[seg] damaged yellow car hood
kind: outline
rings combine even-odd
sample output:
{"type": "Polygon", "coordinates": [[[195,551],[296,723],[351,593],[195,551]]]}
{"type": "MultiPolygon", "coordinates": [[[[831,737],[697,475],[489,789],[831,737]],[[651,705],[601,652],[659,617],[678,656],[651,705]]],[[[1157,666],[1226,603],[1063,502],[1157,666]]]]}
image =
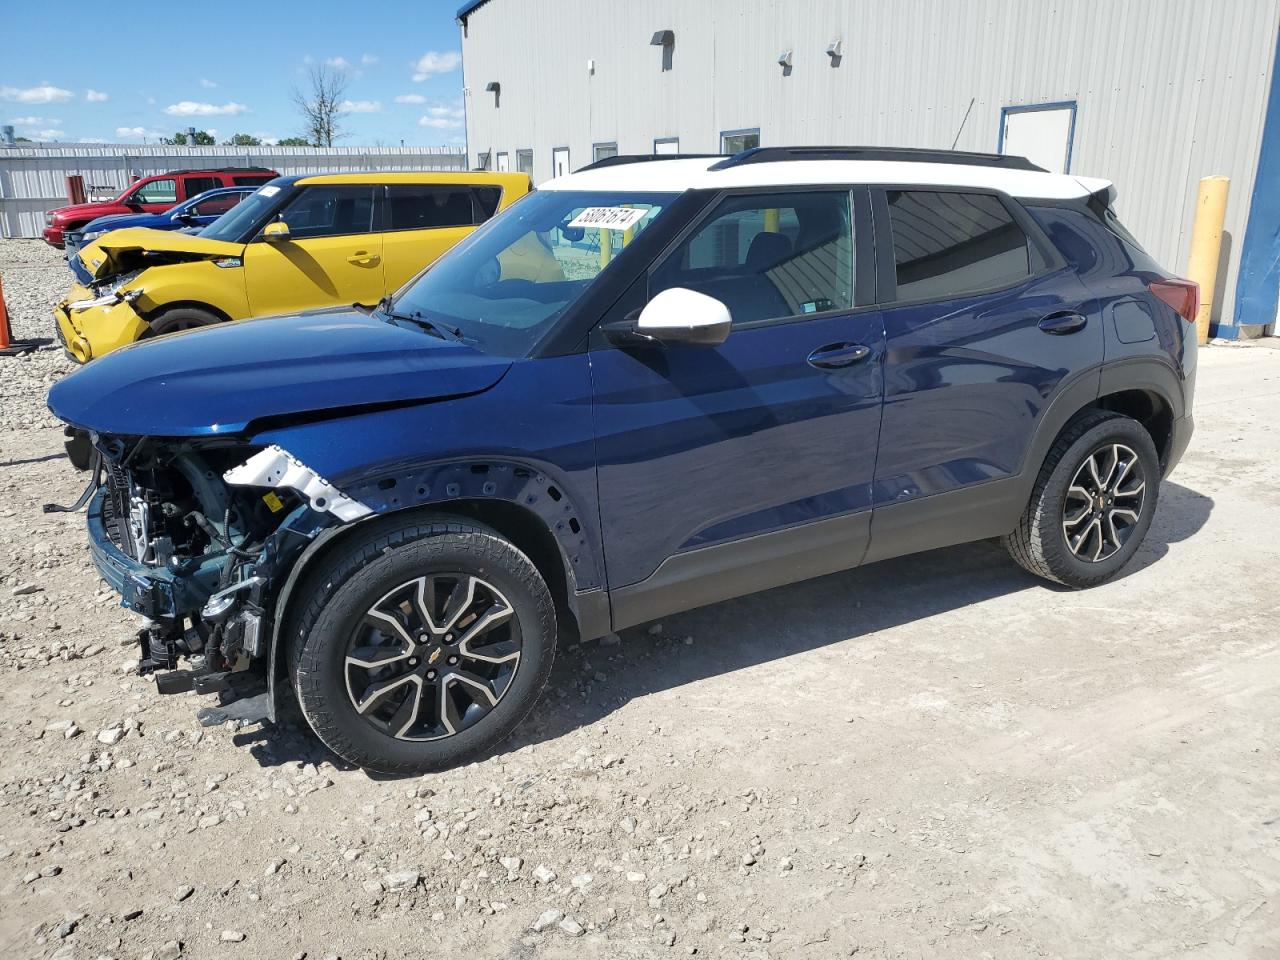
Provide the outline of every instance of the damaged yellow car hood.
{"type": "Polygon", "coordinates": [[[199,236],[173,231],[162,231],[138,227],[114,231],[81,249],[78,256],[84,270],[92,280],[100,280],[115,274],[156,264],[237,257],[243,255],[244,247],[241,243],[204,239],[199,236]]]}

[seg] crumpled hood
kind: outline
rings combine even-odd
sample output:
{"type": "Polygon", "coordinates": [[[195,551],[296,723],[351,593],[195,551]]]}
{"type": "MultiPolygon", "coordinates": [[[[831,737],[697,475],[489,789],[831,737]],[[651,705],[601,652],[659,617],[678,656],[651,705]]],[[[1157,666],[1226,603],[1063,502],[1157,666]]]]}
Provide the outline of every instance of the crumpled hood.
{"type": "Polygon", "coordinates": [[[92,279],[102,279],[122,272],[145,267],[150,263],[166,263],[235,257],[242,256],[244,244],[206,239],[190,234],[137,227],[115,230],[81,249],[79,258],[92,279]]]}
{"type": "Polygon", "coordinates": [[[465,344],[441,339],[414,328],[401,327],[346,307],[289,316],[241,321],[140,342],[113,352],[82,367],[58,383],[49,391],[48,404],[55,416],[72,425],[111,435],[184,437],[242,433],[252,421],[291,415],[333,412],[359,406],[425,401],[480,392],[496,384],[510,367],[510,360],[488,356],[465,344]]]}

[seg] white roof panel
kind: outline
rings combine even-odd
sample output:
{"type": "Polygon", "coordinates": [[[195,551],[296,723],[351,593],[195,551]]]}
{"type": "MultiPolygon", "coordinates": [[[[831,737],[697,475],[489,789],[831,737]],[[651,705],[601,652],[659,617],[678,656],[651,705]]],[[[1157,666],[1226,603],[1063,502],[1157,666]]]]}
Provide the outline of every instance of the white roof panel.
{"type": "Polygon", "coordinates": [[[722,158],[714,157],[623,163],[569,174],[538,185],[540,190],[679,192],[690,189],[796,186],[832,184],[901,184],[968,187],[998,190],[1018,198],[1067,199],[1084,197],[1109,185],[1108,181],[1041,172],[946,163],[858,160],[792,160],[750,163],[719,170],[708,169],[722,158]]]}

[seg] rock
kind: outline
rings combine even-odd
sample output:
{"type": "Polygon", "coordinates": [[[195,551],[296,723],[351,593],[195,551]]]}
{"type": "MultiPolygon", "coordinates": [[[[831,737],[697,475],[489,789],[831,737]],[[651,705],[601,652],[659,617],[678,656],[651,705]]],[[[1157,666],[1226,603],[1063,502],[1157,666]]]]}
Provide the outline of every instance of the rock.
{"type": "Polygon", "coordinates": [[[788,872],[792,870],[794,866],[793,861],[788,857],[782,857],[778,864],[780,872],[788,872]]]}
{"type": "Polygon", "coordinates": [[[11,595],[15,597],[30,595],[34,594],[43,589],[36,584],[23,584],[12,588],[11,595]]]}
{"type": "Polygon", "coordinates": [[[560,921],[558,925],[559,929],[570,936],[576,937],[581,936],[585,933],[585,929],[580,923],[573,919],[566,917],[560,921]]]}
{"type": "Polygon", "coordinates": [[[195,888],[191,885],[183,885],[178,887],[174,894],[174,898],[176,902],[182,902],[189,898],[194,892],[195,888]]]}
{"type": "Polygon", "coordinates": [[[82,731],[80,727],[73,721],[72,721],[63,732],[64,739],[71,739],[79,735],[82,731]]]}
{"type": "Polygon", "coordinates": [[[570,882],[573,887],[580,891],[584,891],[593,883],[593,875],[589,874],[580,874],[572,878],[570,882]]]}
{"type": "Polygon", "coordinates": [[[183,948],[181,942],[174,940],[170,940],[162,945],[156,955],[156,960],[178,960],[182,953],[183,948]]]}
{"type": "Polygon", "coordinates": [[[220,934],[219,940],[227,943],[237,943],[242,942],[246,939],[246,935],[242,932],[225,928],[220,934]]]}
{"type": "Polygon", "coordinates": [[[393,892],[398,892],[415,888],[421,881],[422,877],[417,869],[387,873],[382,880],[386,890],[393,892]]]}
{"type": "Polygon", "coordinates": [[[627,881],[631,883],[637,883],[644,882],[647,878],[645,873],[638,871],[628,871],[625,876],[627,881]]]}
{"type": "Polygon", "coordinates": [[[600,638],[599,643],[602,646],[613,646],[621,643],[621,637],[616,633],[610,633],[600,638]]]}
{"type": "Polygon", "coordinates": [[[647,631],[650,636],[660,636],[663,632],[663,627],[661,623],[654,623],[648,627],[647,631]]]}
{"type": "Polygon", "coordinates": [[[116,745],[124,736],[125,732],[123,728],[119,727],[110,727],[100,731],[97,735],[97,741],[105,745],[116,745]]]}
{"type": "Polygon", "coordinates": [[[532,925],[532,929],[536,932],[542,932],[547,929],[556,924],[562,919],[563,915],[560,910],[553,908],[549,908],[539,915],[532,925]]]}
{"type": "Polygon", "coordinates": [[[637,822],[633,817],[627,816],[622,819],[619,823],[620,828],[629,835],[634,834],[637,828],[637,822]]]}
{"type": "Polygon", "coordinates": [[[517,856],[503,857],[499,860],[500,865],[507,871],[508,878],[512,879],[516,877],[524,862],[522,858],[517,856]]]}
{"type": "Polygon", "coordinates": [[[268,864],[263,874],[269,877],[279,873],[286,861],[282,858],[273,858],[268,864]]]}
{"type": "Polygon", "coordinates": [[[533,871],[533,878],[537,883],[544,884],[550,884],[556,879],[557,875],[554,871],[540,863],[533,871]]]}

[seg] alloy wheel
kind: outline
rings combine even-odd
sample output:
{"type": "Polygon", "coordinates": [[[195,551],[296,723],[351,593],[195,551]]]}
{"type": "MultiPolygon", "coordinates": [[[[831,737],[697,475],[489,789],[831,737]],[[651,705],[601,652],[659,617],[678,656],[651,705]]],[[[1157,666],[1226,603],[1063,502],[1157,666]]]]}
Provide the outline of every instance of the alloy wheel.
{"type": "Polygon", "coordinates": [[[1068,548],[1080,560],[1091,563],[1104,562],[1122,548],[1138,525],[1145,501],[1146,479],[1137,453],[1125,444],[1109,443],[1091,452],[1077,470],[1067,490],[1063,505],[1062,528],[1068,548]]]}
{"type": "Polygon", "coordinates": [[[436,573],[411,580],[386,593],[365,613],[348,642],[344,666],[347,691],[357,713],[378,730],[397,739],[416,741],[434,740],[451,736],[474,725],[495,708],[511,684],[520,663],[521,639],[519,623],[511,604],[493,584],[466,573],[436,573]]]}

